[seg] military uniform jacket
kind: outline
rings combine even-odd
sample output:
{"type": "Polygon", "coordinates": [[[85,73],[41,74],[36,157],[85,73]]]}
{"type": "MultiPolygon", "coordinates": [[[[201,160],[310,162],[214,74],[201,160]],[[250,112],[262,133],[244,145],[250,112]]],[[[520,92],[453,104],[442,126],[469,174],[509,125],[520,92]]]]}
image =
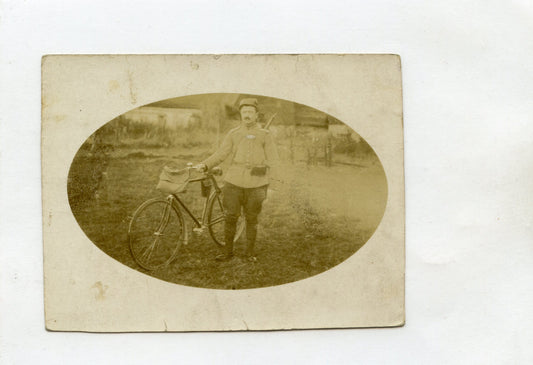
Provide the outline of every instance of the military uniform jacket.
{"type": "Polygon", "coordinates": [[[249,127],[242,125],[229,131],[219,149],[211,156],[203,162],[209,168],[217,166],[228,158],[230,158],[230,165],[226,173],[224,180],[239,187],[247,188],[251,188],[263,186],[269,184],[269,178],[272,174],[272,170],[278,163],[279,159],[276,147],[269,131],[260,128],[256,125],[249,127]],[[250,172],[253,167],[267,165],[267,173],[263,176],[252,176],[250,172]]]}

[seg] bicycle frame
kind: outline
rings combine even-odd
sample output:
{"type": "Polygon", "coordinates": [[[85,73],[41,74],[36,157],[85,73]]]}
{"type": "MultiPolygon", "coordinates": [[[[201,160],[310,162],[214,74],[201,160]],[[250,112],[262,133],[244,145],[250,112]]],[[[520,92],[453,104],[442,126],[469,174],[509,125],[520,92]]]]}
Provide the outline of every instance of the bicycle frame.
{"type": "MultiPolygon", "coordinates": [[[[133,257],[137,263],[145,269],[152,270],[169,263],[173,260],[181,244],[185,245],[189,243],[189,231],[186,216],[190,217],[194,223],[193,232],[200,234],[207,228],[212,239],[220,247],[225,246],[224,237],[225,226],[218,225],[225,222],[225,213],[220,199],[222,190],[214,177],[222,175],[222,170],[216,167],[212,170],[197,178],[191,178],[190,170],[194,168],[190,165],[186,183],[201,182],[208,182],[211,192],[205,198],[200,218],[195,215],[178,195],[180,193],[170,193],[165,199],[153,198],[146,201],[138,207],[133,216],[128,229],[129,246],[133,257]],[[153,217],[153,213],[148,212],[149,206],[158,209],[157,225],[150,224],[143,220],[147,213],[153,217]],[[169,231],[170,241],[165,237],[165,230],[169,224],[171,217],[178,220],[179,227],[178,231],[169,231]],[[158,253],[155,257],[155,261],[151,260],[152,253],[156,252],[158,246],[158,253]],[[159,242],[166,239],[163,245],[157,246],[159,242]],[[161,263],[161,256],[165,259],[161,263]],[[216,209],[216,215],[212,214],[216,209]],[[140,247],[141,251],[135,249],[140,247]],[[168,248],[173,251],[164,250],[168,248]]],[[[235,236],[235,241],[242,233],[245,225],[241,225],[235,236]]]]}
{"type": "Polygon", "coordinates": [[[206,227],[204,223],[207,221],[207,209],[209,201],[213,195],[222,192],[216,181],[212,173],[207,173],[207,175],[203,177],[199,178],[191,179],[187,182],[191,183],[196,182],[201,182],[206,180],[210,180],[210,182],[214,188],[214,190],[210,195],[205,198],[204,205],[202,210],[202,214],[200,219],[196,217],[179,197],[177,194],[172,194],[168,197],[173,205],[183,209],[187,214],[193,221],[197,229],[202,229],[206,227]]]}

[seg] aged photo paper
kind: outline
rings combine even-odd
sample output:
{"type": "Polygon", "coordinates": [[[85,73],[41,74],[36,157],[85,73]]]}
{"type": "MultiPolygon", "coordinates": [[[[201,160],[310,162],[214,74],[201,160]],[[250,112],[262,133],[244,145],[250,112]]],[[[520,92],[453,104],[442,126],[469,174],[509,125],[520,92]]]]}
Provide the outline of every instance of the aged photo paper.
{"type": "Polygon", "coordinates": [[[57,331],[121,332],[162,331],[220,331],[403,326],[405,319],[404,297],[405,243],[402,82],[400,57],[396,55],[49,55],[42,58],[42,176],[45,312],[46,329],[57,331]]]}

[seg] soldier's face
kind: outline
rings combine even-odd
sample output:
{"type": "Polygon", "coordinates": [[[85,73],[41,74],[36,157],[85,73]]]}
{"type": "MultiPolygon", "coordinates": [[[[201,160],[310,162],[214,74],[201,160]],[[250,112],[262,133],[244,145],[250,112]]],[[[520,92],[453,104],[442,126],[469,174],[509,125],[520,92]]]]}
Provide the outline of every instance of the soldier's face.
{"type": "Polygon", "coordinates": [[[257,110],[252,106],[244,106],[240,109],[241,119],[247,126],[253,125],[257,120],[258,116],[257,110]]]}

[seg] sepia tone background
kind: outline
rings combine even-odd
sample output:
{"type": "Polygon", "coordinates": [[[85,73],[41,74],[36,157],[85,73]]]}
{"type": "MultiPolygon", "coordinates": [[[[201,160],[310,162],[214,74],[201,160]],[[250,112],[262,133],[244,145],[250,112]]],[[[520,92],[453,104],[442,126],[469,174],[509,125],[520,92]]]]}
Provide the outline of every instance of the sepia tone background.
{"type": "Polygon", "coordinates": [[[43,59],[43,202],[45,250],[45,295],[47,328],[59,330],[120,331],[266,329],[399,325],[403,323],[404,221],[401,80],[399,57],[386,55],[366,56],[347,55],[311,56],[243,56],[51,56],[43,59]],[[160,281],[123,266],[103,253],[86,238],[70,212],[66,191],[67,176],[72,159],[79,147],[102,123],[138,106],[181,95],[195,94],[217,90],[228,92],[247,90],[247,94],[269,95],[315,107],[345,122],[373,147],[382,162],[388,181],[388,201],[381,225],[366,245],[342,264],[317,276],[287,285],[250,291],[220,291],[190,288],[160,281]]]}
{"type": "MultiPolygon", "coordinates": [[[[68,187],[69,203],[80,227],[97,246],[113,258],[135,269],[166,281],[198,287],[226,289],[241,289],[277,285],[303,279],[320,273],[340,263],[356,252],[373,234],[384,213],[387,197],[387,182],[383,168],[372,148],[354,131],[332,116],[310,107],[280,99],[248,94],[201,94],[170,99],[150,104],[125,113],[102,126],[83,143],[76,155],[69,170],[68,187]],[[257,97],[260,107],[259,126],[268,128],[277,146],[280,162],[270,186],[259,222],[259,237],[257,245],[258,263],[240,260],[222,263],[213,260],[219,251],[207,232],[196,234],[192,232],[193,221],[184,213],[188,225],[187,242],[170,265],[154,271],[145,271],[133,260],[128,247],[128,225],[136,208],[145,200],[166,195],[154,190],[162,166],[169,165],[184,168],[188,162],[199,163],[215,151],[228,131],[241,124],[237,104],[244,97],[257,97]]],[[[180,197],[198,218],[205,202],[199,183],[191,183],[180,197]]],[[[238,258],[242,256],[245,244],[244,234],[236,246],[238,258]]],[[[226,171],[230,159],[220,166],[226,171]]]]}

